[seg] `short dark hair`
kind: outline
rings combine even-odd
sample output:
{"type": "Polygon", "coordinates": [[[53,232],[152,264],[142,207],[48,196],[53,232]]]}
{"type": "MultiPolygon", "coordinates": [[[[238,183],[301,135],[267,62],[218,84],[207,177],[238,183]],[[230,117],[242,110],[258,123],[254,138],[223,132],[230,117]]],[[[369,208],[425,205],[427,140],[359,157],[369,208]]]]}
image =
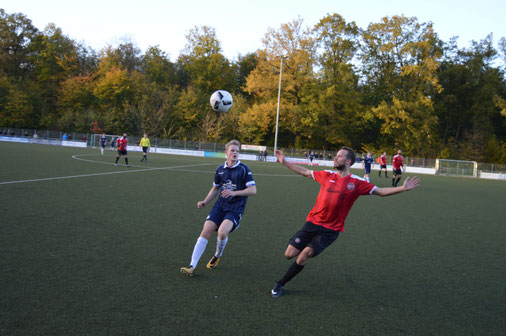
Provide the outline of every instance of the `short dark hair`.
{"type": "Polygon", "coordinates": [[[346,160],[350,160],[351,162],[350,166],[351,166],[355,163],[356,155],[353,149],[349,147],[345,146],[344,146],[340,148],[342,149],[340,150],[345,150],[347,151],[346,160]]]}

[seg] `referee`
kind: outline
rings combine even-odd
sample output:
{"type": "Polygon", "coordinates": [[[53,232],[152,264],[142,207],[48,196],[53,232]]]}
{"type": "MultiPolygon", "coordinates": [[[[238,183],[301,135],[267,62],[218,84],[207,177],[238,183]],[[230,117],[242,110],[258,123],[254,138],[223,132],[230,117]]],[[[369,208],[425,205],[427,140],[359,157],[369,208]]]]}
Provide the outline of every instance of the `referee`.
{"type": "Polygon", "coordinates": [[[139,144],[140,147],[142,147],[143,155],[143,159],[142,157],[141,162],[147,162],[147,152],[149,151],[150,147],[150,141],[146,133],[144,133],[144,137],[141,140],[139,144]]]}

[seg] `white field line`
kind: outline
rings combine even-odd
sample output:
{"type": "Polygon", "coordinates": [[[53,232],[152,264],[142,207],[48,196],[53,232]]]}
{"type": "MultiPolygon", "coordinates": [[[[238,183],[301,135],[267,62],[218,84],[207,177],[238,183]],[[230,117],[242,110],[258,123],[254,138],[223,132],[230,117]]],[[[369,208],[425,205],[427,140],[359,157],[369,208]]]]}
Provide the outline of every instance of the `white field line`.
{"type": "MultiPolygon", "coordinates": [[[[114,172],[110,172],[87,174],[55,177],[34,179],[11,181],[0,182],[1,185],[37,182],[68,179],[88,177],[108,175],[139,172],[162,170],[174,170],[188,172],[193,172],[214,174],[214,171],[190,170],[185,168],[201,166],[214,165],[209,163],[204,163],[200,164],[184,165],[179,166],[161,167],[155,168],[147,166],[142,166],[130,165],[130,167],[140,168],[142,169],[127,170],[114,172]]],[[[94,163],[110,165],[114,165],[114,163],[85,159],[78,156],[95,156],[95,154],[80,154],[78,155],[73,155],[72,158],[77,160],[94,163]]],[[[253,175],[256,176],[281,177],[298,177],[298,174],[264,174],[258,173],[253,175]]],[[[126,166],[123,164],[118,164],[118,166],[126,166]]]]}
{"type": "MultiPolygon", "coordinates": [[[[55,177],[34,179],[13,181],[0,182],[0,185],[12,184],[21,183],[38,182],[45,181],[58,180],[78,178],[98,176],[118,174],[139,172],[161,170],[176,170],[182,168],[194,167],[199,166],[210,165],[212,164],[193,164],[191,165],[187,165],[167,167],[155,168],[147,168],[131,170],[126,170],[114,172],[110,172],[87,174],[55,177]]],[[[78,157],[73,156],[73,158],[80,160],[98,163],[104,163],[102,162],[89,160],[77,158],[78,157]]]]}
{"type": "MultiPolygon", "coordinates": [[[[155,169],[170,169],[180,171],[196,173],[203,173],[214,174],[215,172],[214,170],[212,171],[195,170],[181,169],[186,166],[180,166],[182,167],[159,168],[155,169]]],[[[95,154],[82,154],[78,155],[71,156],[75,159],[88,162],[111,165],[114,163],[84,159],[77,156],[98,156],[95,154]]],[[[295,173],[291,174],[271,174],[253,173],[253,176],[257,176],[278,177],[301,177],[295,173]]],[[[152,168],[148,166],[138,166],[132,165],[129,167],[134,167],[150,169],[152,168]]],[[[211,165],[209,164],[200,164],[203,165],[211,165]]],[[[282,166],[278,168],[283,168],[282,166]]],[[[125,165],[121,164],[123,166],[125,165]]],[[[199,165],[194,165],[197,166],[199,165]]]]}

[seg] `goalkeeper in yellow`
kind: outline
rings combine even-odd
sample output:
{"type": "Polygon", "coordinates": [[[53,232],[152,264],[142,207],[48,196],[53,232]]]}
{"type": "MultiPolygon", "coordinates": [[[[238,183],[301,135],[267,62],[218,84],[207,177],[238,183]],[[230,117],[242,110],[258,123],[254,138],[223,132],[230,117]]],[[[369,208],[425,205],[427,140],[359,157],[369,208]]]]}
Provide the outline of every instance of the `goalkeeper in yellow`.
{"type": "Polygon", "coordinates": [[[144,133],[144,137],[141,140],[139,144],[140,147],[142,147],[143,155],[143,159],[142,157],[141,162],[147,162],[147,152],[149,151],[150,147],[150,141],[146,133],[144,133]]]}

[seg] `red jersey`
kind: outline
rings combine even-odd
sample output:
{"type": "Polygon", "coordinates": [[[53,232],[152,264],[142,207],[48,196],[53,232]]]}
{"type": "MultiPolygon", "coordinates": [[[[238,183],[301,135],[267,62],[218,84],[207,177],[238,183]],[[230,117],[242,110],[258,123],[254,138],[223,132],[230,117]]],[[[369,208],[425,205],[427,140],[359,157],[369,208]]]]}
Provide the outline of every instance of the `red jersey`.
{"type": "Polygon", "coordinates": [[[122,151],[126,151],[127,149],[127,142],[128,142],[127,138],[126,138],[122,137],[124,138],[119,138],[117,143],[118,145],[118,149],[122,151]]]}
{"type": "Polygon", "coordinates": [[[385,165],[387,164],[386,160],[387,161],[385,154],[384,156],[383,154],[380,158],[380,163],[381,165],[385,165]]]}
{"type": "Polygon", "coordinates": [[[403,157],[400,155],[395,155],[393,158],[393,163],[392,161],[393,167],[393,169],[401,169],[403,166],[403,157]]]}
{"type": "Polygon", "coordinates": [[[344,231],[344,222],[352,206],[357,198],[362,195],[371,194],[376,187],[357,176],[350,174],[342,179],[337,172],[331,171],[312,171],[312,175],[314,180],[321,184],[321,188],[314,206],[305,220],[332,230],[342,232],[344,231]]]}

